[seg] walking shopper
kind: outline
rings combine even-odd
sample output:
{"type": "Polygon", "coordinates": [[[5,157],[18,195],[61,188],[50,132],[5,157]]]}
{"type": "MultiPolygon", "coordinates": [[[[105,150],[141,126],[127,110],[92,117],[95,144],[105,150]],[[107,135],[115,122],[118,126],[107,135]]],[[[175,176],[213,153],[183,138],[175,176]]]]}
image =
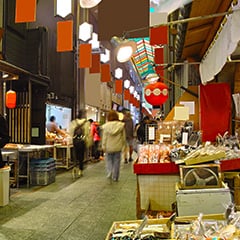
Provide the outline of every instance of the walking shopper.
{"type": "Polygon", "coordinates": [[[110,180],[117,181],[119,180],[120,171],[120,167],[121,157],[122,151],[126,144],[126,137],[124,123],[120,121],[119,120],[118,113],[113,110],[109,112],[107,117],[107,121],[102,127],[103,132],[102,137],[102,148],[105,153],[106,161],[107,176],[110,180]]]}
{"type": "Polygon", "coordinates": [[[9,137],[7,123],[4,117],[0,114],[0,168],[3,168],[4,167],[4,163],[2,157],[1,148],[3,148],[9,141],[9,137]]]}
{"type": "Polygon", "coordinates": [[[124,114],[123,122],[125,123],[126,137],[126,144],[127,142],[124,152],[124,162],[126,163],[131,162],[133,161],[132,157],[133,149],[133,136],[134,128],[133,121],[131,115],[132,114],[128,111],[127,110],[124,114]]]}
{"type": "Polygon", "coordinates": [[[90,123],[85,117],[86,113],[85,110],[80,110],[78,114],[76,119],[75,119],[70,123],[69,132],[70,136],[72,137],[74,154],[74,161],[75,165],[72,172],[74,178],[75,178],[77,174],[78,177],[82,176],[84,167],[84,163],[85,153],[88,147],[89,148],[92,144],[92,138],[90,130],[90,123]],[[78,162],[78,167],[77,165],[78,162]]]}
{"type": "Polygon", "coordinates": [[[93,138],[93,142],[92,155],[95,160],[99,160],[100,154],[99,148],[99,144],[101,139],[100,132],[100,127],[101,129],[99,122],[95,121],[94,120],[91,124],[91,133],[93,138]]]}

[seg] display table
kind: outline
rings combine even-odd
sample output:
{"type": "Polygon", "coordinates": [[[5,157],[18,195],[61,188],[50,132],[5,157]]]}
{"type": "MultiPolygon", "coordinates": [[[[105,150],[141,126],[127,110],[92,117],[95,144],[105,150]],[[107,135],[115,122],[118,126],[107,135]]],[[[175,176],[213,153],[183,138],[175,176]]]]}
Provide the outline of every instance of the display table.
{"type": "Polygon", "coordinates": [[[177,164],[170,162],[172,163],[158,163],[142,164],[134,163],[133,168],[134,172],[137,177],[137,185],[136,208],[136,214],[138,219],[142,218],[142,215],[148,210],[159,211],[157,210],[172,211],[172,204],[176,201],[176,197],[175,184],[180,180],[179,173],[179,168],[177,164]]]}
{"type": "Polygon", "coordinates": [[[19,187],[19,179],[27,179],[27,187],[29,187],[30,183],[30,159],[33,158],[39,158],[46,157],[48,151],[53,148],[53,145],[17,145],[16,143],[16,147],[5,147],[3,148],[3,152],[14,152],[16,157],[18,161],[17,177],[18,177],[17,183],[17,187],[19,187]],[[21,167],[25,169],[25,171],[20,172],[21,167]]]}
{"type": "Polygon", "coordinates": [[[56,168],[64,168],[69,169],[73,167],[72,152],[73,145],[69,145],[55,144],[54,147],[53,153],[53,157],[56,161],[56,168]]]}

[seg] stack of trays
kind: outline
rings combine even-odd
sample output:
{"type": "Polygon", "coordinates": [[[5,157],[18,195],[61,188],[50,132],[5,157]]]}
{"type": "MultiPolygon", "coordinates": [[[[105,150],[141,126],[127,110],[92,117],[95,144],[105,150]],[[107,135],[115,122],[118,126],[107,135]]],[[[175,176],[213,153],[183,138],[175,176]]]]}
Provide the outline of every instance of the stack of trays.
{"type": "Polygon", "coordinates": [[[52,158],[48,158],[46,159],[31,159],[30,166],[30,184],[33,185],[48,185],[51,183],[55,182],[56,172],[55,160],[52,158]]]}

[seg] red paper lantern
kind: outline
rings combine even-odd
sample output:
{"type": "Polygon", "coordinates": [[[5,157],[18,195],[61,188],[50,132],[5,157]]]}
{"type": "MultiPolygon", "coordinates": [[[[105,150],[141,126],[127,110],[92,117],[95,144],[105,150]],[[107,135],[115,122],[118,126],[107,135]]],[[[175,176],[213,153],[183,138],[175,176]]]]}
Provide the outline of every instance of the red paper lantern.
{"type": "Polygon", "coordinates": [[[151,84],[150,84],[145,87],[144,94],[146,101],[150,104],[154,106],[158,106],[161,105],[167,101],[168,97],[168,86],[162,82],[156,82],[151,84]]]}
{"type": "Polygon", "coordinates": [[[6,107],[9,108],[15,108],[16,106],[16,92],[12,90],[10,90],[6,92],[6,107]]]}

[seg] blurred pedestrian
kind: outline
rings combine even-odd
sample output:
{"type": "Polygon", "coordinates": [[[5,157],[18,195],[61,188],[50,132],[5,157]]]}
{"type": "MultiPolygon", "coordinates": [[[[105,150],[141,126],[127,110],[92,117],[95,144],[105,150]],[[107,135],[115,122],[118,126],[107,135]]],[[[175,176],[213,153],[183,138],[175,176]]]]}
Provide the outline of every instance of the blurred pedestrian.
{"type": "Polygon", "coordinates": [[[122,151],[124,148],[126,144],[126,137],[124,123],[120,121],[119,122],[119,117],[117,112],[113,110],[111,110],[108,114],[107,118],[107,122],[102,126],[102,148],[105,153],[107,176],[110,180],[117,181],[119,180],[120,170],[121,157],[122,151]]]}
{"type": "Polygon", "coordinates": [[[93,139],[93,143],[92,156],[95,160],[99,160],[100,155],[99,146],[101,138],[100,134],[101,130],[101,127],[99,123],[100,122],[94,121],[91,124],[91,132],[93,139]]]}
{"type": "Polygon", "coordinates": [[[77,118],[71,121],[69,129],[69,135],[72,137],[74,154],[74,161],[75,165],[72,172],[73,177],[74,179],[76,175],[79,177],[83,175],[85,154],[87,149],[87,148],[91,147],[92,143],[92,138],[90,130],[90,123],[86,118],[86,111],[81,109],[78,113],[77,118]],[[81,128],[82,133],[76,133],[77,131],[79,132],[78,128],[81,128]],[[78,162],[78,167],[77,165],[78,162]]]}
{"type": "Polygon", "coordinates": [[[126,139],[126,146],[124,150],[124,163],[132,162],[133,161],[132,157],[133,149],[133,140],[134,126],[133,121],[131,115],[132,114],[128,111],[125,111],[124,114],[123,122],[125,123],[126,139]]]}

